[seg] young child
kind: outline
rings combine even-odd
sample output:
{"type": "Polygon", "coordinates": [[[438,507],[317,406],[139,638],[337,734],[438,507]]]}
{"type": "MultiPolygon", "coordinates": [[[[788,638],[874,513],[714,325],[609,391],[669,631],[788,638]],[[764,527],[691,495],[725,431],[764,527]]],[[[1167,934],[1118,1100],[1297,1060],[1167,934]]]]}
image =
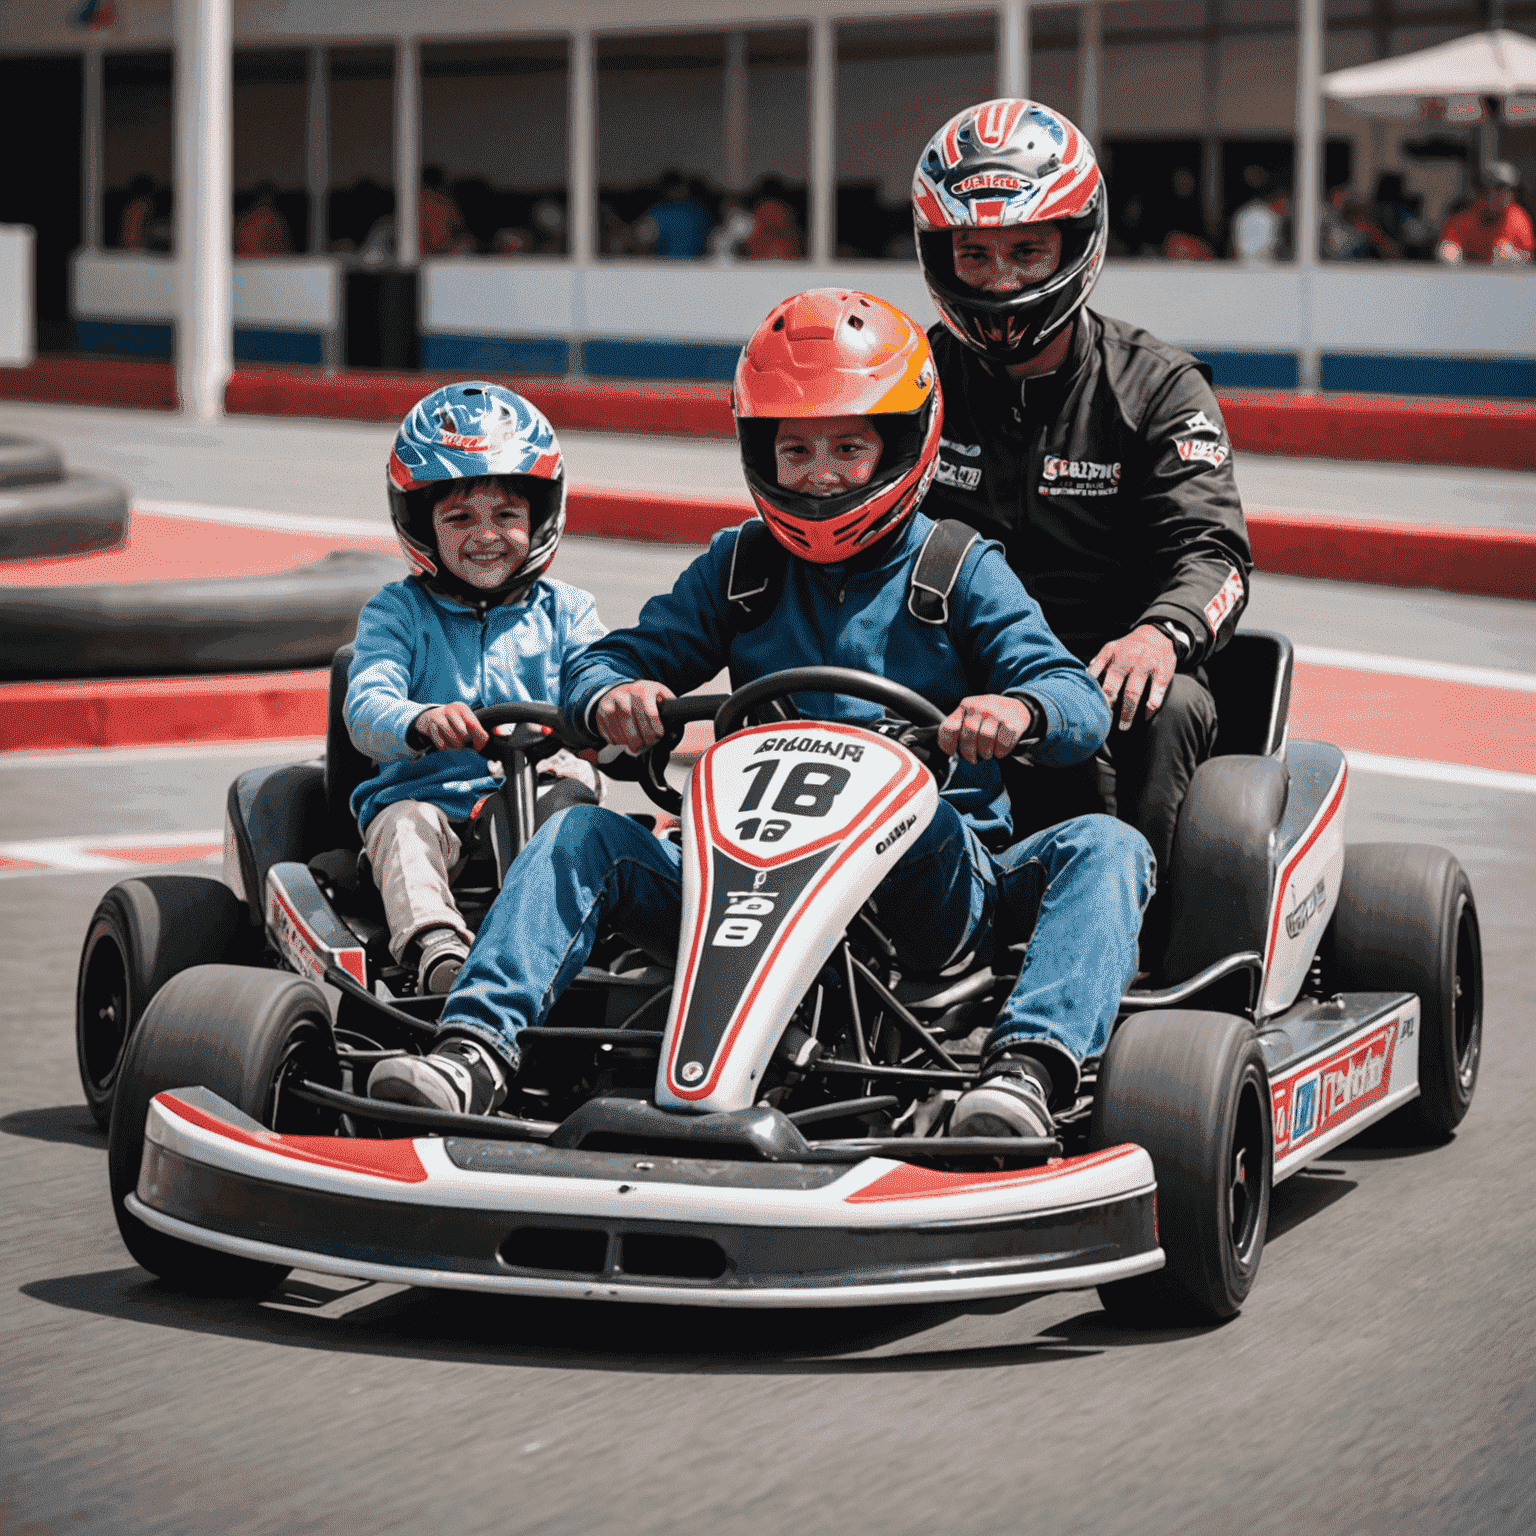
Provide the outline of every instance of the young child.
{"type": "MultiPolygon", "coordinates": [[[[752,627],[732,622],[727,585],[745,529],[724,530],[666,594],[648,601],[636,627],[609,635],[573,658],[563,671],[562,706],[612,744],[642,751],[662,735],[657,701],[699,687],[728,665],[733,687],[790,667],[825,664],[878,673],[914,689],[947,711],[938,746],[958,755],[934,818],[879,886],[875,898],[905,969],[934,974],[967,953],[990,954],[995,919],[1005,907],[1036,920],[1025,966],[989,1037],[981,1082],[954,1107],[952,1135],[1051,1135],[1053,1108],[1074,1102],[1080,1062],[1101,1051],[1135,964],[1139,921],[1152,886],[1152,858],[1141,834],[1105,816],[1075,818],[1008,847],[1011,823],[997,760],[1026,746],[1037,763],[1081,761],[1101,744],[1111,721],[1103,695],[1084,667],[1058,643],[996,544],[974,541],[944,593],[948,620],[925,619],[911,605],[913,569],[935,525],[916,511],[937,462],[943,412],[926,337],[908,317],[872,296],[826,288],[796,296],[776,308],[744,349],[732,395],[746,479],[760,516],[787,556],[769,611],[752,627]]],[[[432,1053],[381,1061],[369,1080],[371,1096],[473,1113],[489,1113],[504,1097],[519,1065],[518,1030],[540,1023],[587,955],[602,919],[642,942],[675,942],[681,911],[681,850],[613,812],[578,806],[547,826],[525,850],[519,880],[504,887],[446,1006],[432,1053]]],[[[808,718],[872,720],[878,706],[810,692],[795,699],[808,718]]]]}
{"type": "MultiPolygon", "coordinates": [[[[443,387],[419,401],[402,423],[390,458],[388,492],[392,519],[413,574],[380,590],[360,615],[345,707],[346,724],[354,744],[380,767],[352,797],[376,885],[382,895],[394,958],[416,954],[419,992],[448,992],[474,940],[449,889],[466,858],[461,834],[476,802],[497,785],[478,749],[489,739],[471,711],[513,700],[557,702],[562,663],[605,632],[590,594],[546,577],[563,532],[566,483],[560,451],[548,419],[520,396],[495,384],[468,382],[443,387]]],[[[539,821],[566,805],[597,802],[595,770],[566,752],[540,764],[539,821]]]]}

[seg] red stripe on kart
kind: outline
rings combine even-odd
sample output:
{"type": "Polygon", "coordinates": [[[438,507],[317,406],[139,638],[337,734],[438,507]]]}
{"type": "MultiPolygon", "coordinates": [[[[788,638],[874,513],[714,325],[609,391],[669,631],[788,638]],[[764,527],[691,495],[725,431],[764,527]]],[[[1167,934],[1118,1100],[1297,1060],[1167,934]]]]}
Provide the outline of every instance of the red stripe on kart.
{"type": "MultiPolygon", "coordinates": [[[[737,1007],[713,1059],[710,1074],[698,1087],[690,1090],[679,1086],[673,1073],[682,1030],[676,1032],[667,1066],[669,1087],[678,1097],[697,1101],[713,1091],[746,1015],[759,993],[773,962],[778,956],[792,931],[816,897],[841,867],[880,828],[869,825],[842,849],[802,897],[783,925],[772,947],[755,972],[752,983],[737,1007]]],[[[894,816],[923,788],[923,770],[919,769],[883,814],[884,818],[894,816]]],[[[692,992],[684,991],[685,1010],[692,992]]]]}
{"type": "Polygon", "coordinates": [[[1267,942],[1264,963],[1266,978],[1275,946],[1284,892],[1296,867],[1314,845],[1340,807],[1347,782],[1347,763],[1341,762],[1341,770],[1336,788],[1312,829],[1300,847],[1284,865],[1275,887],[1273,916],[1267,942]]]}
{"type": "Polygon", "coordinates": [[[176,1097],[172,1090],[157,1095],[155,1101],[163,1109],[204,1130],[237,1143],[313,1165],[331,1167],[399,1182],[420,1183],[429,1178],[410,1138],[367,1141],[330,1137],[284,1135],[266,1130],[255,1134],[233,1125],[176,1097]]]}
{"type": "Polygon", "coordinates": [[[1043,1166],[1024,1170],[1003,1170],[969,1173],[955,1173],[908,1163],[900,1166],[864,1188],[845,1197],[845,1204],[940,1197],[1048,1181],[1112,1162],[1138,1150],[1133,1144],[1122,1144],[1087,1156],[1053,1159],[1043,1166]]]}

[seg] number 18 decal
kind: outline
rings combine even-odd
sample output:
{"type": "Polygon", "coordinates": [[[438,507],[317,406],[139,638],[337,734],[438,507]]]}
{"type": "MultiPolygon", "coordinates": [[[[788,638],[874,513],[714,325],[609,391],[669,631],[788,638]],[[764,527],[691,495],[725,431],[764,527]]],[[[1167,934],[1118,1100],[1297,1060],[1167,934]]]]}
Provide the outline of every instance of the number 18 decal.
{"type": "MultiPolygon", "coordinates": [[[[792,825],[784,816],[822,818],[829,813],[837,796],[847,785],[851,776],[848,769],[836,765],[802,761],[793,765],[772,802],[771,809],[780,815],[766,819],[750,816],[736,826],[736,836],[741,841],[757,840],[770,843],[781,840],[792,825]]],[[[745,814],[758,809],[780,764],[780,758],[769,758],[748,765],[745,770],[754,781],[738,809],[745,814]]]]}

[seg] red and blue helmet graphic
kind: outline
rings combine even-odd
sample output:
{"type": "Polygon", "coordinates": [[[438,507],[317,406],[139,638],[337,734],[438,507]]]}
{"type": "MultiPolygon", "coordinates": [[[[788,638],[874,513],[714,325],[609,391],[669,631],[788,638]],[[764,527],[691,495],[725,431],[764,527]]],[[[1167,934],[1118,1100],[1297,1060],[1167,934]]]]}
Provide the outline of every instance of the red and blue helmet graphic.
{"type": "Polygon", "coordinates": [[[998,363],[1021,364],[1038,355],[1069,326],[1100,274],[1107,237],[1107,201],[1092,143],[1066,117],[1037,102],[1004,97],[972,106],[957,114],[932,137],[919,159],[913,182],[913,211],[920,267],[942,322],[962,343],[998,363]],[[985,291],[967,284],[956,272],[953,253],[958,232],[1050,224],[1061,234],[1060,256],[1050,274],[1011,291],[985,291]]]}
{"type": "Polygon", "coordinates": [[[388,485],[392,521],[414,575],[431,588],[479,604],[528,586],[552,561],[565,525],[565,475],[559,444],[549,420],[531,403],[505,386],[477,380],[443,386],[420,400],[402,421],[389,458],[388,485]],[[509,480],[514,491],[529,500],[531,541],[528,555],[507,583],[489,593],[460,581],[442,566],[433,529],[433,507],[455,484],[490,477],[509,480]]]}

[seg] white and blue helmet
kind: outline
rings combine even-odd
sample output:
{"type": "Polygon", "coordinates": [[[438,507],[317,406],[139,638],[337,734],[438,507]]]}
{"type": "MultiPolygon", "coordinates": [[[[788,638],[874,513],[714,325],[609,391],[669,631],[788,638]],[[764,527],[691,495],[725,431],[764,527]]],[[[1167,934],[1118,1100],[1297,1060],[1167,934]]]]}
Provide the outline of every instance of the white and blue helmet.
{"type": "Polygon", "coordinates": [[[506,387],[479,380],[440,387],[417,403],[402,422],[390,456],[388,471],[389,510],[401,545],[415,577],[431,589],[478,606],[495,603],[530,585],[552,562],[564,528],[566,483],[561,452],[550,422],[534,405],[506,387]],[[433,528],[434,505],[452,490],[485,478],[502,481],[530,503],[530,549],[508,581],[492,591],[472,587],[444,568],[433,528]]]}

